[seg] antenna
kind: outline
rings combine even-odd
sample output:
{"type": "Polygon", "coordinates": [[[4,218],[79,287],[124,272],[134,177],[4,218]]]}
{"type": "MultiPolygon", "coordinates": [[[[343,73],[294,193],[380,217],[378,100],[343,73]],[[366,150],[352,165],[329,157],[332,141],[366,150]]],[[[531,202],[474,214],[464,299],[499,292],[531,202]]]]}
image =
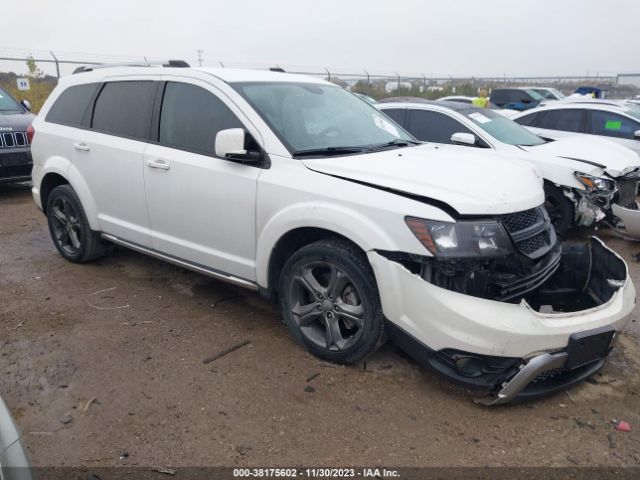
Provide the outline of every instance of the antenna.
{"type": "Polygon", "coordinates": [[[203,55],[204,51],[202,49],[198,49],[197,51],[198,57],[198,63],[199,67],[202,67],[203,59],[203,55]]]}

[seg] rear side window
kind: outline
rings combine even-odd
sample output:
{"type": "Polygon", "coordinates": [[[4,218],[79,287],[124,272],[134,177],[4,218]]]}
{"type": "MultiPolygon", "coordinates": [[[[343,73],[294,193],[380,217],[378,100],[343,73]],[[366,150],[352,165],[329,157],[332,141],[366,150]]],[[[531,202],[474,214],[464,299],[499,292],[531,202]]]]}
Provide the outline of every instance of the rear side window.
{"type": "Polygon", "coordinates": [[[635,131],[640,130],[640,123],[636,122],[621,115],[605,111],[598,111],[592,111],[589,124],[588,133],[613,137],[633,139],[635,131]]]}
{"type": "Polygon", "coordinates": [[[150,81],[123,81],[106,83],[97,98],[95,104],[92,122],[92,129],[109,134],[145,140],[149,139],[150,126],[153,104],[156,91],[156,82],[150,81]]]}
{"type": "Polygon", "coordinates": [[[537,119],[540,118],[541,114],[540,112],[535,112],[537,113],[532,113],[519,118],[513,120],[521,125],[526,126],[536,126],[537,119]]]}
{"type": "Polygon", "coordinates": [[[216,134],[221,130],[232,128],[243,128],[242,124],[232,111],[218,98],[210,92],[200,87],[184,83],[168,82],[164,94],[160,119],[159,142],[164,145],[210,155],[214,153],[214,146],[216,134]]]}
{"type": "Polygon", "coordinates": [[[397,123],[404,127],[406,124],[406,109],[393,108],[395,109],[384,109],[383,112],[397,123]]]}
{"type": "Polygon", "coordinates": [[[408,131],[415,136],[418,140],[437,143],[452,144],[451,137],[454,133],[473,133],[460,122],[444,114],[430,111],[420,110],[410,110],[408,113],[408,131]]]}
{"type": "Polygon", "coordinates": [[[545,129],[582,133],[584,132],[585,114],[583,110],[575,109],[559,109],[544,112],[535,122],[532,126],[545,129]]]}
{"type": "Polygon", "coordinates": [[[98,84],[87,84],[72,86],[66,89],[56,100],[45,118],[47,122],[77,127],[81,126],[84,115],[95,92],[99,85],[98,84]]]}
{"type": "Polygon", "coordinates": [[[503,90],[496,90],[490,93],[490,99],[494,104],[499,104],[508,103],[508,100],[507,91],[503,90]]]}

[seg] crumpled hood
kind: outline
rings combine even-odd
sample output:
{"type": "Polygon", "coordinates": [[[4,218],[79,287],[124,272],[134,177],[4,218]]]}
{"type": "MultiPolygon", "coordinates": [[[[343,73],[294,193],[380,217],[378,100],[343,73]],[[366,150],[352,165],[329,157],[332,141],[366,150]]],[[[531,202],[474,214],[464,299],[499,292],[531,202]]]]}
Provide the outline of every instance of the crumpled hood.
{"type": "Polygon", "coordinates": [[[585,160],[590,163],[582,163],[582,173],[601,174],[602,170],[607,170],[613,172],[622,172],[626,168],[640,165],[640,160],[635,152],[617,143],[607,139],[593,138],[585,136],[568,136],[542,145],[521,147],[527,151],[534,153],[544,154],[576,160],[585,160]],[[603,165],[603,169],[593,164],[603,165]]]}
{"type": "Polygon", "coordinates": [[[32,122],[36,115],[29,113],[4,113],[0,112],[0,132],[13,131],[25,131],[32,122]]]}
{"type": "Polygon", "coordinates": [[[511,213],[528,209],[541,205],[544,200],[541,176],[528,162],[504,158],[491,152],[459,146],[425,144],[418,146],[367,154],[317,159],[303,159],[304,165],[314,171],[342,178],[444,202],[461,214],[467,215],[500,214],[511,213]]]}

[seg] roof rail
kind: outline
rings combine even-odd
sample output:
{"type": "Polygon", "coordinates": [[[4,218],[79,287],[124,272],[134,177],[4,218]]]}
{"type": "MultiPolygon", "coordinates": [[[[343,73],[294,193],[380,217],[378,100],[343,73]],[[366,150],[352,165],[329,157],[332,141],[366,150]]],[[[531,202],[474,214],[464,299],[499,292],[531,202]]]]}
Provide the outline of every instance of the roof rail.
{"type": "Polygon", "coordinates": [[[73,72],[74,74],[92,71],[97,69],[119,67],[150,67],[157,66],[179,68],[189,68],[190,66],[185,60],[159,60],[157,61],[127,62],[90,65],[84,65],[77,68],[73,72]]]}

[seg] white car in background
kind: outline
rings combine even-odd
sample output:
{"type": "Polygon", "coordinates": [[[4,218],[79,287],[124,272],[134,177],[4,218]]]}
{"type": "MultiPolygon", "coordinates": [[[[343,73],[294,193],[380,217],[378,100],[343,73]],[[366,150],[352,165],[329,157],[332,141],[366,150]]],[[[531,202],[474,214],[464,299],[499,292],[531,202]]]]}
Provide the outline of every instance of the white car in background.
{"type": "Polygon", "coordinates": [[[536,167],[545,180],[546,207],[557,231],[563,233],[573,226],[588,226],[601,221],[606,221],[622,233],[640,238],[640,210],[627,209],[634,204],[640,173],[637,156],[630,150],[605,139],[570,136],[554,141],[545,140],[492,110],[475,108],[465,104],[450,102],[425,102],[417,103],[399,102],[379,104],[378,107],[421,141],[448,144],[465,145],[482,149],[490,148],[508,157],[527,160],[536,167]]]}
{"type": "Polygon", "coordinates": [[[513,116],[513,120],[545,138],[558,139],[568,136],[581,135],[585,137],[605,137],[630,149],[640,155],[640,105],[624,100],[591,99],[577,98],[553,103],[519,113],[513,116]]]}

